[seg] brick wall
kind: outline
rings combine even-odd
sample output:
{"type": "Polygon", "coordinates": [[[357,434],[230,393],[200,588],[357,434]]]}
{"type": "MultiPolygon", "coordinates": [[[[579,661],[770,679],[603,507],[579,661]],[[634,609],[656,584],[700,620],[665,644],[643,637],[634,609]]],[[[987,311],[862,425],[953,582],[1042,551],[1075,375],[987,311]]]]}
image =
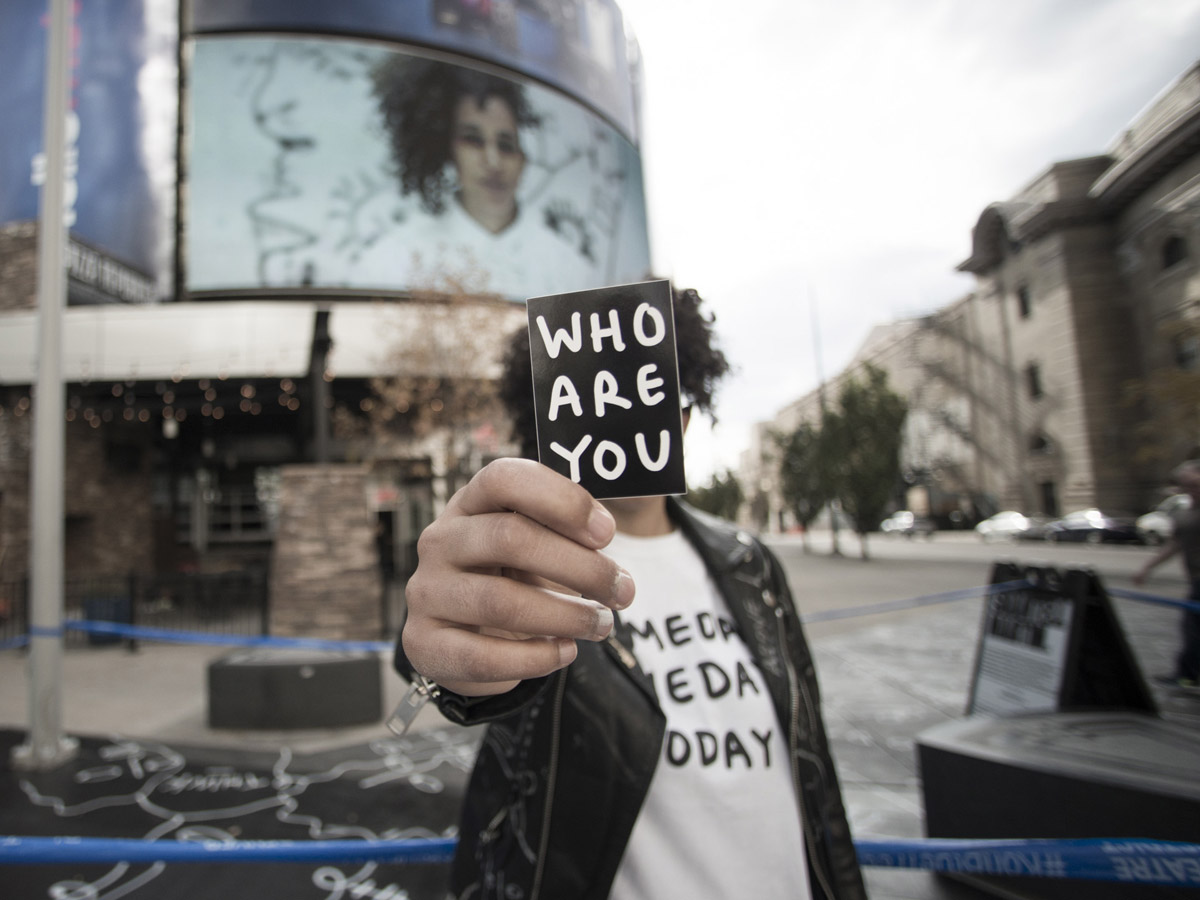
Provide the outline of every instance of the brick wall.
{"type": "Polygon", "coordinates": [[[6,225],[0,228],[0,311],[26,310],[35,308],[37,295],[37,263],[36,226],[32,221],[6,225]]]}
{"type": "Polygon", "coordinates": [[[380,638],[382,585],[375,540],[375,519],[367,504],[367,468],[357,465],[289,465],[282,470],[279,524],[271,562],[270,629],[272,634],[346,640],[372,640],[380,638]]]}
{"type": "MultiPolygon", "coordinates": [[[[137,444],[119,456],[123,464],[114,467],[109,446],[123,436],[116,430],[94,429],[83,422],[68,423],[65,434],[64,509],[64,570],[67,576],[116,576],[153,571],[155,539],[148,446],[137,444]]],[[[29,568],[31,415],[16,416],[8,409],[0,420],[0,552],[0,580],[16,580],[26,576],[29,568]]]]}
{"type": "Polygon", "coordinates": [[[8,405],[0,417],[0,581],[15,581],[24,578],[28,570],[29,546],[29,464],[30,416],[15,416],[8,405]]]}
{"type": "Polygon", "coordinates": [[[68,575],[108,576],[152,572],[155,565],[155,543],[150,450],[145,426],[110,423],[95,429],[81,420],[66,424],[66,463],[64,479],[65,547],[65,569],[68,575]]]}

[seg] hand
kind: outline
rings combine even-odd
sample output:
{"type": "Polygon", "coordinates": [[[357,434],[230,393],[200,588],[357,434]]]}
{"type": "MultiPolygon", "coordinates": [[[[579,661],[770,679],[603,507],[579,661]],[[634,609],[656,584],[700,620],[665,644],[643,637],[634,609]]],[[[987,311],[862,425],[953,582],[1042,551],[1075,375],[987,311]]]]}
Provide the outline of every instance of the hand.
{"type": "Polygon", "coordinates": [[[407,587],[408,615],[402,637],[404,650],[416,670],[448,690],[472,697],[506,692],[524,679],[544,676],[570,663],[576,656],[575,640],[603,640],[613,628],[612,609],[624,609],[633,599],[634,588],[631,577],[599,550],[611,541],[616,525],[610,513],[583,488],[550,469],[528,460],[504,459],[489,464],[453,497],[442,514],[423,532],[418,545],[419,564],[407,587]]]}

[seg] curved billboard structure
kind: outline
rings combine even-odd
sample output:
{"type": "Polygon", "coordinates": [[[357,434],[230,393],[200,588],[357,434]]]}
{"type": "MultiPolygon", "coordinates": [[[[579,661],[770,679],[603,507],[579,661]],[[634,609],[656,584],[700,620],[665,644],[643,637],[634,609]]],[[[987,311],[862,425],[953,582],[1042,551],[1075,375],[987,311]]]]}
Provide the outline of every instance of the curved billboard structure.
{"type": "MultiPolygon", "coordinates": [[[[71,235],[84,243],[73,245],[72,253],[87,255],[103,254],[104,266],[120,266],[123,277],[145,283],[161,264],[160,208],[170,199],[155,184],[154,165],[169,162],[169,154],[154,155],[151,118],[142,95],[153,42],[141,2],[110,4],[85,2],[73,4],[73,40],[71,62],[71,113],[68,129],[66,189],[71,212],[68,219],[71,235]]],[[[36,221],[44,162],[42,152],[47,3],[43,0],[5,0],[0,5],[0,139],[0,225],[36,221]]],[[[123,301],[153,300],[153,287],[139,282],[135,290],[116,293],[123,301]]],[[[79,277],[73,260],[72,277],[79,277]]]]}
{"type": "Polygon", "coordinates": [[[634,91],[618,9],[610,0],[558,3],[445,0],[402,4],[363,0],[334,4],[197,0],[193,13],[186,129],[187,186],[182,227],[187,290],[194,294],[232,294],[250,289],[399,292],[427,289],[520,298],[643,279],[649,271],[649,249],[640,156],[634,141],[634,91]]]}

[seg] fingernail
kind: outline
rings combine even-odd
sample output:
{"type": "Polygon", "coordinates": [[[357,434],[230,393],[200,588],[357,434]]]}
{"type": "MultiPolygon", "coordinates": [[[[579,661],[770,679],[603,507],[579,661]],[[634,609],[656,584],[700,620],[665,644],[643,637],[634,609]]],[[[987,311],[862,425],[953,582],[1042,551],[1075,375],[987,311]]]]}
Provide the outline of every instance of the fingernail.
{"type": "Polygon", "coordinates": [[[558,641],[558,647],[560,664],[564,666],[573,662],[577,655],[578,650],[574,640],[564,638],[558,641]]]}
{"type": "Polygon", "coordinates": [[[615,531],[615,521],[609,511],[597,502],[593,507],[588,519],[587,526],[588,534],[598,546],[604,546],[609,543],[615,531]]]}
{"type": "Polygon", "coordinates": [[[614,592],[615,608],[620,609],[624,609],[632,603],[636,591],[636,587],[631,575],[623,569],[619,569],[614,592]]]}
{"type": "Polygon", "coordinates": [[[600,605],[597,609],[597,617],[595,629],[595,639],[602,640],[607,637],[612,630],[614,623],[614,613],[608,608],[600,605]]]}

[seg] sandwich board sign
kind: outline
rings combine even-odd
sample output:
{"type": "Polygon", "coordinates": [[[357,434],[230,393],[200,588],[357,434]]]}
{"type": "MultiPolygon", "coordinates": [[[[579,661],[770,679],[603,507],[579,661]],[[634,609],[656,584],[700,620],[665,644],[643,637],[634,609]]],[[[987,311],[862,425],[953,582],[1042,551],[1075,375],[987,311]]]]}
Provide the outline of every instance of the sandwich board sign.
{"type": "Polygon", "coordinates": [[[1157,713],[1157,708],[1104,588],[1095,572],[1075,569],[1062,572],[1050,567],[1022,566],[1001,561],[992,568],[991,589],[985,600],[967,713],[1000,716],[1037,712],[1113,709],[1157,713]]]}
{"type": "Polygon", "coordinates": [[[686,493],[682,440],[683,432],[671,289],[668,281],[662,280],[529,299],[527,304],[539,461],[588,489],[597,499],[686,493]]]}

